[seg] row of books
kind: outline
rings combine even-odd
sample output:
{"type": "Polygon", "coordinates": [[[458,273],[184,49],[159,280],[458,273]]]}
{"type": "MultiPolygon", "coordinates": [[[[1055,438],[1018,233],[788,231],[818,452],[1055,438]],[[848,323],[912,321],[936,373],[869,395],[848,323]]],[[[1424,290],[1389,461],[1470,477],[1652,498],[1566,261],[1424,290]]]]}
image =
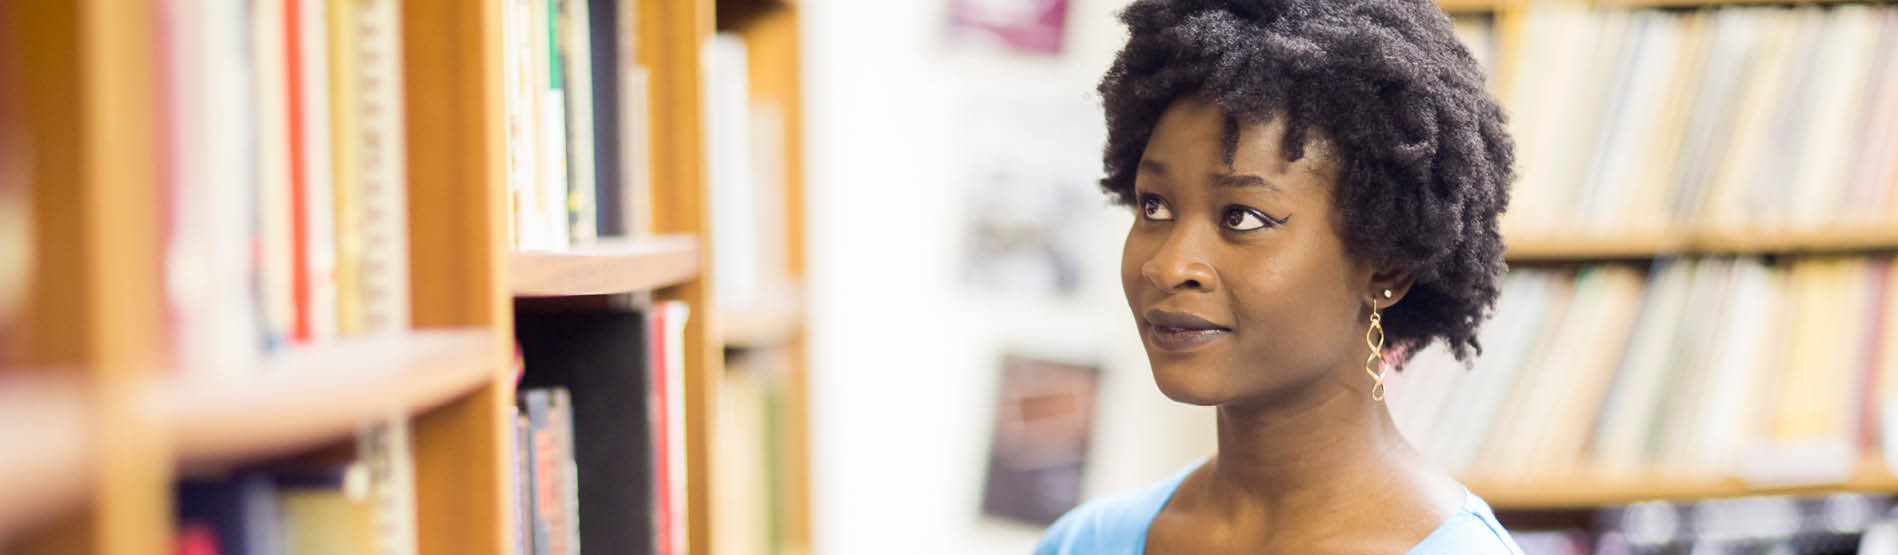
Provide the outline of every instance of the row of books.
{"type": "Polygon", "coordinates": [[[635,63],[634,41],[636,25],[632,0],[489,0],[501,3],[506,116],[506,172],[512,244],[520,250],[561,250],[605,236],[640,234],[651,230],[647,73],[635,63]]]}
{"type": "Polygon", "coordinates": [[[355,460],[341,465],[239,470],[217,476],[185,478],[177,483],[177,554],[186,555],[412,555],[417,553],[413,467],[406,419],[397,418],[365,428],[357,438],[355,460]]]}
{"type": "Polygon", "coordinates": [[[717,523],[718,550],[723,553],[746,554],[783,553],[792,548],[788,541],[791,513],[797,510],[787,491],[799,470],[785,452],[791,439],[789,412],[797,409],[789,404],[788,377],[791,370],[791,353],[784,347],[749,349],[729,352],[720,385],[714,435],[717,455],[713,463],[712,519],[717,523]]]}
{"type": "Polygon", "coordinates": [[[1898,291],[1889,255],[1797,258],[1770,261],[1752,256],[1655,260],[1649,269],[1621,264],[1589,265],[1576,270],[1517,269],[1507,276],[1494,315],[1479,334],[1484,351],[1469,370],[1435,346],[1415,354],[1393,379],[1390,409],[1403,432],[1424,452],[1463,475],[1502,481],[1554,476],[1732,476],[1759,486],[1841,482],[1853,474],[1864,455],[1884,450],[1887,462],[1898,459],[1898,368],[1898,291]]]}
{"type": "Polygon", "coordinates": [[[1693,553],[1882,554],[1898,552],[1898,516],[1891,513],[1891,497],[1844,494],[1806,498],[1780,496],[1706,500],[1689,503],[1654,501],[1597,509],[1582,522],[1570,523],[1568,527],[1510,531],[1526,555],[1653,554],[1693,553]]]}
{"type": "Polygon", "coordinates": [[[173,348],[179,367],[214,375],[254,367],[258,357],[271,350],[344,336],[407,328],[409,295],[400,4],[394,0],[209,0],[160,2],[156,20],[161,183],[163,188],[164,287],[173,348]]]}
{"type": "Polygon", "coordinates": [[[670,300],[631,310],[583,310],[517,305],[516,338],[523,360],[520,386],[522,406],[517,421],[514,482],[521,500],[515,514],[521,554],[570,555],[586,550],[597,553],[677,555],[687,553],[683,396],[684,325],[690,313],[686,304],[670,300]]]}
{"type": "Polygon", "coordinates": [[[1727,7],[1691,10],[1599,10],[1575,3],[1531,3],[1522,17],[1519,45],[1502,55],[1513,74],[1500,77],[1501,92],[1517,144],[1519,180],[1504,224],[1514,235],[1660,233],[1685,230],[1719,233],[1882,227],[1898,224],[1898,60],[1898,10],[1889,6],[1845,4],[1828,7],[1727,7]]]}

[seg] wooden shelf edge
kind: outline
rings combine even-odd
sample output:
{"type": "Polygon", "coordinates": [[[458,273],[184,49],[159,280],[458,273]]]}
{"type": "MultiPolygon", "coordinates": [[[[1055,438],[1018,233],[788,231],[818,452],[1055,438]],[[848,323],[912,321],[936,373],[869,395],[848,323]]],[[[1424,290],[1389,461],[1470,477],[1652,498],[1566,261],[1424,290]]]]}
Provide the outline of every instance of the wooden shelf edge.
{"type": "Polygon", "coordinates": [[[493,381],[496,369],[494,332],[485,329],[448,328],[340,340],[331,344],[293,349],[268,359],[259,371],[245,376],[171,380],[154,387],[154,401],[168,422],[176,457],[185,465],[238,462],[294,452],[350,436],[364,424],[393,415],[414,415],[450,401],[493,381]]]}
{"type": "Polygon", "coordinates": [[[773,305],[741,308],[721,307],[718,322],[721,342],[727,348],[757,348],[783,345],[803,329],[804,313],[801,303],[793,301],[773,305]]]}
{"type": "Polygon", "coordinates": [[[1437,4],[1445,13],[1475,13],[1499,11],[1502,4],[1502,0],[1438,0],[1437,4]]]}
{"type": "Polygon", "coordinates": [[[92,491],[99,455],[90,439],[97,433],[92,423],[97,411],[82,383],[75,379],[60,379],[29,375],[0,375],[0,436],[16,448],[0,459],[0,509],[0,550],[4,550],[10,540],[84,505],[88,492],[92,491]]]}
{"type": "Polygon", "coordinates": [[[1882,250],[1898,250],[1898,227],[1869,227],[1790,231],[1663,233],[1620,235],[1531,235],[1507,241],[1506,259],[1512,261],[1543,261],[1653,258],[1659,256],[1697,254],[1765,254],[1843,252],[1882,250]]]}
{"type": "Polygon", "coordinates": [[[612,294],[656,289],[688,281],[699,273],[701,264],[698,237],[687,234],[670,234],[645,237],[604,239],[596,243],[560,252],[544,252],[528,251],[511,253],[508,260],[511,294],[516,297],[552,297],[612,294]]]}
{"type": "Polygon", "coordinates": [[[1645,501],[1686,501],[1768,495],[1816,495],[1841,492],[1874,493],[1898,493],[1898,476],[1894,476],[1876,455],[1862,458],[1851,476],[1837,482],[1763,486],[1747,483],[1735,477],[1660,473],[1640,476],[1617,476],[1584,471],[1531,478],[1514,478],[1499,480],[1466,477],[1462,482],[1496,510],[1526,510],[1571,509],[1621,505],[1645,501]]]}

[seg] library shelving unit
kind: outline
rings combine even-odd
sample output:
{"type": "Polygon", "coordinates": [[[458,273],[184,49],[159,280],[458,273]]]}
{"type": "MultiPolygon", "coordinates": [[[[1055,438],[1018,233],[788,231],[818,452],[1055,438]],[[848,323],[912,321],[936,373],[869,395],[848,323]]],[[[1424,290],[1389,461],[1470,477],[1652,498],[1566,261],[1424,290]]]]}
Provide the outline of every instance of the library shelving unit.
{"type": "MultiPolygon", "coordinates": [[[[509,408],[514,405],[513,299],[650,291],[655,299],[685,301],[693,311],[685,330],[684,384],[687,538],[692,552],[711,552],[716,535],[708,508],[711,414],[722,356],[718,310],[711,297],[709,224],[701,46],[714,30],[713,0],[625,0],[636,16],[638,62],[649,71],[653,236],[605,242],[560,253],[513,253],[508,233],[501,2],[401,1],[411,330],[272,353],[242,378],[207,379],[167,365],[160,242],[160,154],[153,2],[0,2],[0,130],[31,146],[31,166],[21,179],[31,224],[21,308],[0,331],[0,435],[14,445],[0,467],[0,550],[15,553],[157,554],[172,549],[171,483],[181,468],[277,460],[346,445],[359,425],[393,413],[411,418],[419,549],[426,554],[501,554],[513,551],[509,408]]],[[[797,106],[796,15],[788,6],[759,12],[746,32],[790,49],[761,48],[754,83],[789,106],[797,106]]],[[[793,138],[787,171],[797,201],[798,144],[793,138]]],[[[777,325],[801,336],[796,319],[777,325]]]]}
{"type": "MultiPolygon", "coordinates": [[[[1754,484],[1731,476],[1657,468],[1617,473],[1580,466],[1564,468],[1520,470],[1510,477],[1460,476],[1471,490],[1484,498],[1500,513],[1583,510],[1653,500],[1688,501],[1761,495],[1793,495],[1844,492],[1898,492],[1898,478],[1876,452],[1862,455],[1850,475],[1836,482],[1789,485],[1754,484]]],[[[1513,234],[1505,230],[1506,258],[1512,266],[1547,265],[1567,266],[1603,262],[1647,262],[1661,257],[1715,255],[1794,255],[1828,253],[1887,254],[1898,249],[1898,229],[1888,223],[1820,229],[1621,231],[1579,231],[1571,233],[1513,234]]],[[[1523,39],[1520,14],[1529,4],[1521,0],[1440,0],[1440,5],[1453,15],[1485,15],[1493,18],[1502,55],[1497,79],[1507,82],[1514,62],[1509,55],[1523,39]]],[[[1594,0],[1581,3],[1607,9],[1683,8],[1736,6],[1842,4],[1834,0],[1594,0]]]]}
{"type": "Polygon", "coordinates": [[[776,294],[752,306],[722,307],[717,335],[726,349],[779,349],[789,365],[782,377],[779,413],[781,437],[773,439],[780,449],[770,471],[780,485],[771,513],[778,515],[778,549],[785,554],[809,553],[812,544],[811,529],[809,387],[803,282],[805,276],[803,100],[801,30],[798,4],[789,0],[717,0],[715,25],[719,31],[734,33],[747,44],[747,80],[751,102],[772,105],[783,117],[778,141],[782,148],[781,167],[758,167],[756,171],[777,173],[783,188],[782,207],[759,206],[760,210],[779,209],[784,227],[780,233],[784,275],[770,278],[786,281],[765,289],[776,294]]]}

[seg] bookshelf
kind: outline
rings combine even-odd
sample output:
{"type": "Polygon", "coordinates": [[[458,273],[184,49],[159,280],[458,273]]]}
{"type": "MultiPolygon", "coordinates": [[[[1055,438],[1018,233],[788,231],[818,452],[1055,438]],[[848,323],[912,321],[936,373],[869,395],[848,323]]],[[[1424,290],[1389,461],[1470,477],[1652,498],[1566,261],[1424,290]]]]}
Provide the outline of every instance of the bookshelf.
{"type": "MultiPolygon", "coordinates": [[[[778,450],[768,470],[777,486],[775,494],[767,496],[777,537],[765,547],[786,555],[811,552],[810,435],[806,331],[804,327],[806,300],[802,286],[805,277],[804,218],[804,130],[801,33],[798,4],[781,0],[717,0],[715,28],[722,32],[734,33],[747,45],[746,80],[751,103],[767,105],[781,115],[780,136],[758,142],[779,145],[778,166],[753,168],[760,173],[775,174],[782,187],[781,207],[759,206],[760,210],[777,209],[777,214],[766,215],[759,220],[780,224],[783,228],[759,230],[766,236],[775,236],[784,249],[782,275],[764,275],[763,298],[747,306],[724,306],[715,331],[726,350],[775,351],[786,364],[780,383],[776,410],[777,430],[764,430],[778,450]]],[[[731,523],[742,528],[749,523],[731,523]]]]}
{"type": "Polygon", "coordinates": [[[350,437],[361,423],[394,414],[422,414],[446,402],[466,395],[493,377],[490,347],[495,339],[492,333],[481,328],[419,331],[343,341],[334,344],[295,349],[273,357],[257,372],[227,380],[173,380],[153,387],[153,397],[168,425],[175,455],[183,466],[226,464],[262,460],[350,437]]]}
{"type": "Polygon", "coordinates": [[[1791,485],[1752,485],[1737,478],[1691,473],[1668,474],[1664,472],[1631,476],[1596,473],[1582,470],[1500,480],[1475,478],[1465,480],[1465,485],[1495,507],[1513,510],[1578,509],[1658,500],[1683,501],[1765,495],[1806,495],[1848,491],[1871,492],[1898,492],[1898,476],[1893,475],[1878,456],[1863,457],[1850,477],[1838,482],[1791,485]]]}
{"type": "Polygon", "coordinates": [[[683,233],[652,237],[602,240],[596,243],[558,252],[513,252],[509,255],[510,289],[514,297],[537,297],[595,295],[658,289],[685,282],[698,274],[701,267],[697,237],[683,233]]]}
{"type": "MultiPolygon", "coordinates": [[[[1616,188],[1601,184],[1614,182],[1614,175],[1635,180],[1642,186],[1678,186],[1692,178],[1682,169],[1687,167],[1691,156],[1706,156],[1698,162],[1732,175],[1747,175],[1745,172],[1734,172],[1731,154],[1710,154],[1737,151],[1739,143],[1727,144],[1685,132],[1699,120],[1683,115],[1684,106],[1696,106],[1684,101],[1702,100],[1699,96],[1690,96],[1700,86],[1687,79],[1655,80],[1644,75],[1697,75],[1706,65],[1685,65],[1701,58],[1682,55],[1680,66],[1666,65],[1672,62],[1655,57],[1642,61],[1642,68],[1667,68],[1653,69],[1651,74],[1608,64],[1609,73],[1599,74],[1600,81],[1614,81],[1614,88],[1600,88],[1626,97],[1617,97],[1616,103],[1591,107],[1592,97],[1574,94],[1556,102],[1566,108],[1534,103],[1535,96],[1559,94],[1557,90],[1576,84],[1557,71],[1548,70],[1568,63],[1547,35],[1564,29],[1588,29],[1591,32],[1604,29],[1625,29],[1630,40],[1640,31],[1640,24],[1654,25],[1641,36],[1648,48],[1655,44],[1669,45],[1666,42],[1652,42],[1658,36],[1662,40],[1680,40],[1674,48],[1688,52],[1692,44],[1702,49],[1690,52],[1710,52],[1712,39],[1706,39],[1696,33],[1710,33],[1718,18],[1689,19],[1729,9],[1793,6],[1796,10],[1785,10],[1787,17],[1811,15],[1803,11],[1813,6],[1844,6],[1853,3],[1820,1],[1820,2],[1774,2],[1753,0],[1592,0],[1580,4],[1505,1],[1500,2],[1442,2],[1444,9],[1459,17],[1474,15],[1491,27],[1487,39],[1497,46],[1493,88],[1504,101],[1530,99],[1525,105],[1510,107],[1512,132],[1516,135],[1520,168],[1526,178],[1517,182],[1511,208],[1531,211],[1533,215],[1520,221],[1530,226],[1546,225],[1544,214],[1578,222],[1594,219],[1594,225],[1577,225],[1585,230],[1567,231],[1564,224],[1556,224],[1556,230],[1504,229],[1507,244],[1506,258],[1515,270],[1562,272],[1561,268],[1581,268],[1580,272],[1607,269],[1604,273],[1627,272],[1637,281],[1632,288],[1639,296],[1659,292],[1665,300],[1667,293],[1656,283],[1638,283],[1643,275],[1654,280],[1664,265],[1660,259],[1685,259],[1685,263],[1729,258],[1764,260],[1774,273],[1769,279],[1784,279],[1791,284],[1802,267],[1820,266],[1842,258],[1860,263],[1881,263],[1898,250],[1898,228],[1894,228],[1891,216],[1867,211],[1868,217],[1845,213],[1855,201],[1841,201],[1834,211],[1820,212],[1820,217],[1793,224],[1768,222],[1769,218],[1753,218],[1756,212],[1749,212],[1747,216],[1731,218],[1730,205],[1703,205],[1716,210],[1681,210],[1685,203],[1674,206],[1672,214],[1712,214],[1711,221],[1669,221],[1665,203],[1681,203],[1686,196],[1600,205],[1569,201],[1561,187],[1570,187],[1595,196],[1578,195],[1574,201],[1601,199],[1603,195],[1616,194],[1616,188]],[[1610,106],[1635,114],[1648,114],[1651,120],[1672,122],[1655,127],[1627,127],[1634,136],[1673,137],[1640,143],[1647,148],[1619,148],[1609,139],[1611,131],[1625,131],[1604,123],[1601,129],[1566,134],[1562,130],[1570,122],[1605,120],[1636,121],[1610,110],[1610,106]],[[1551,185],[1556,192],[1542,196],[1559,200],[1543,203],[1517,202],[1532,195],[1522,189],[1551,185]],[[1644,204],[1662,204],[1662,212],[1627,216],[1623,213],[1601,218],[1600,210],[1646,209],[1644,204]],[[1694,151],[1691,146],[1674,149],[1672,144],[1700,140],[1709,145],[1705,151],[1694,151]],[[1572,169],[1578,184],[1550,178],[1551,175],[1565,175],[1565,168],[1572,169]],[[1627,107],[1647,104],[1660,108],[1652,113],[1630,110],[1627,107]],[[1642,83],[1641,78],[1664,84],[1636,89],[1626,83],[1642,83]],[[1667,31],[1679,30],[1679,35],[1657,34],[1651,30],[1667,24],[1667,31]],[[1572,159],[1548,154],[1581,150],[1581,154],[1572,159]],[[1633,21],[1624,28],[1617,26],[1616,16],[1633,21]],[[1540,88],[1531,83],[1548,80],[1555,83],[1540,88]],[[1658,231],[1656,222],[1678,227],[1658,231]],[[1587,23],[1576,23],[1586,11],[1587,23]],[[1640,15],[1666,15],[1643,20],[1640,15]],[[1739,228],[1737,225],[1755,225],[1756,228],[1739,228]],[[1590,149],[1599,149],[1590,160],[1590,149]],[[1539,91],[1521,95],[1521,91],[1539,91]],[[1609,178],[1588,175],[1598,173],[1609,178]]],[[[1522,462],[1505,463],[1501,474],[1482,467],[1460,471],[1459,478],[1505,516],[1504,523],[1512,523],[1515,517],[1531,522],[1555,513],[1658,500],[1685,502],[1762,495],[1818,496],[1834,493],[1898,493],[1898,478],[1891,473],[1872,439],[1851,438],[1859,453],[1855,463],[1851,458],[1827,459],[1828,468],[1835,462],[1841,470],[1849,467],[1849,472],[1829,474],[1829,479],[1796,483],[1797,485],[1767,485],[1766,483],[1748,481],[1740,470],[1686,464],[1678,468],[1664,460],[1668,456],[1648,452],[1650,459],[1638,464],[1621,460],[1612,470],[1601,463],[1604,451],[1594,444],[1605,433],[1594,425],[1622,424],[1616,431],[1629,429],[1628,422],[1652,423],[1654,427],[1683,411],[1672,406],[1695,406],[1699,395],[1685,395],[1671,388],[1685,387],[1676,382],[1655,382],[1654,390],[1663,392],[1649,415],[1638,420],[1601,418],[1595,421],[1593,411],[1627,406],[1596,404],[1594,400],[1640,403],[1610,396],[1625,393],[1615,357],[1604,357],[1606,368],[1592,362],[1575,362],[1591,353],[1573,348],[1581,343],[1563,343],[1560,337],[1582,332],[1589,323],[1616,322],[1613,326],[1637,320],[1629,316],[1602,316],[1613,312],[1601,312],[1576,320],[1574,307],[1567,309],[1569,319],[1560,316],[1560,311],[1539,313],[1538,316],[1509,321],[1508,326],[1529,324],[1556,326],[1569,331],[1564,334],[1508,336],[1518,341],[1530,341],[1524,346],[1498,345],[1504,342],[1484,342],[1488,350],[1509,353],[1504,360],[1552,360],[1544,356],[1551,351],[1563,356],[1554,356],[1549,368],[1536,366],[1523,367],[1523,378],[1497,378],[1489,383],[1510,383],[1518,379],[1514,388],[1485,390],[1483,372],[1496,373],[1499,365],[1483,367],[1452,380],[1458,384],[1448,396],[1455,404],[1482,403],[1481,397],[1503,391],[1509,392],[1507,403],[1525,405],[1545,402],[1561,406],[1547,411],[1549,415],[1510,408],[1494,413],[1497,420],[1510,420],[1508,415],[1537,413],[1550,427],[1543,436],[1525,442],[1529,447],[1496,449],[1498,444],[1490,439],[1505,436],[1522,437],[1508,433],[1507,422],[1495,425],[1506,432],[1496,435],[1496,428],[1472,424],[1467,419],[1454,419],[1455,427],[1445,424],[1444,415],[1462,416],[1455,407],[1421,410],[1423,433],[1431,437],[1423,443],[1446,441],[1452,447],[1437,449],[1439,453],[1451,453],[1452,468],[1469,462],[1464,460],[1470,453],[1484,453],[1482,457],[1495,456],[1498,452],[1521,458],[1522,462]],[[1554,392],[1520,387],[1535,372],[1542,382],[1550,380],[1594,393],[1569,391],[1567,395],[1533,395],[1554,392]],[[1585,368],[1596,376],[1584,380],[1551,376],[1549,374],[1572,374],[1585,368]],[[1579,445],[1567,444],[1577,430],[1587,442],[1579,445]],[[1548,454],[1579,450],[1580,459],[1548,454]],[[1582,425],[1571,422],[1571,415],[1582,415],[1582,425]],[[1569,322],[1586,324],[1570,329],[1569,322]],[[1471,447],[1480,441],[1482,452],[1471,447]],[[1533,400],[1517,399],[1527,393],[1533,400]],[[1457,436],[1475,434],[1475,439],[1457,436]]],[[[1653,360],[1649,358],[1637,358],[1642,353],[1669,353],[1671,356],[1684,357],[1680,344],[1691,333],[1685,330],[1710,323],[1709,320],[1684,320],[1661,328],[1636,328],[1625,346],[1614,339],[1598,339],[1593,344],[1597,349],[1614,349],[1637,362],[1653,360]],[[1637,333],[1664,334],[1676,338],[1638,345],[1637,333]],[[1669,347],[1654,346],[1673,342],[1669,347]]],[[[1803,318],[1812,306],[1830,306],[1828,298],[1811,296],[1810,290],[1788,293],[1792,286],[1764,289],[1778,296],[1774,311],[1806,310],[1798,313],[1803,318]]],[[[1764,365],[1769,370],[1752,370],[1778,376],[1780,372],[1812,375],[1815,372],[1832,372],[1838,362],[1797,359],[1796,355],[1781,354],[1785,359],[1764,365]]],[[[1792,193],[1768,199],[1759,192],[1766,189],[1752,188],[1753,211],[1799,211],[1798,201],[1808,201],[1792,193]]],[[[1702,189],[1685,189],[1690,194],[1711,196],[1707,191],[1731,187],[1720,194],[1748,195],[1747,182],[1714,174],[1710,168],[1702,189]]],[[[1702,358],[1674,358],[1651,369],[1648,365],[1640,368],[1665,371],[1667,376],[1689,375],[1684,369],[1710,363],[1702,358]]],[[[1798,153],[1777,153],[1770,165],[1764,167],[1795,167],[1796,164],[1810,164],[1798,153]]],[[[1721,314],[1722,321],[1731,317],[1723,304],[1697,304],[1686,309],[1696,314],[1721,314]]],[[[1866,320],[1849,320],[1848,311],[1837,311],[1833,318],[1851,323],[1840,325],[1837,329],[1843,335],[1858,332],[1866,320]]],[[[1570,284],[1575,287],[1578,302],[1592,303],[1604,297],[1587,297],[1595,300],[1580,301],[1585,277],[1578,277],[1570,284]]],[[[1887,377],[1864,377],[1865,383],[1842,386],[1857,394],[1875,379],[1882,383],[1887,377]]],[[[1863,192],[1867,185],[1837,185],[1836,182],[1825,184],[1841,191],[1863,192]]],[[[1870,437],[1880,432],[1864,429],[1857,419],[1850,429],[1870,437]]],[[[1830,294],[1850,297],[1857,289],[1840,286],[1830,294]]],[[[1611,327],[1605,336],[1620,337],[1630,327],[1611,327]]],[[[1787,111],[1792,101],[1780,99],[1777,104],[1759,104],[1787,111]]],[[[1832,43],[1810,38],[1813,50],[1828,48],[1832,43]]],[[[1645,53],[1631,46],[1622,52],[1631,59],[1645,53]]],[[[1867,180],[1862,171],[1848,175],[1877,187],[1878,181],[1867,180]]],[[[1644,311],[1651,309],[1645,296],[1632,305],[1644,311]]],[[[1883,376],[1883,362],[1865,371],[1883,376]]],[[[1585,521],[1566,523],[1567,526],[1588,529],[1591,526],[1585,521]]],[[[1879,68],[1869,62],[1862,69],[1876,76],[1879,68]]],[[[1677,288],[1674,291],[1700,290],[1701,282],[1693,282],[1693,287],[1677,288]]],[[[1609,45],[1591,44],[1590,49],[1626,45],[1628,41],[1609,45]]],[[[1825,75],[1826,67],[1811,68],[1812,75],[1825,75]]],[[[1776,191],[1806,191],[1790,185],[1776,191]]],[[[1747,132],[1739,129],[1725,131],[1741,137],[1747,132]]],[[[1887,8],[1888,4],[1870,3],[1871,9],[1887,8]]],[[[1754,133],[1766,133],[1767,127],[1754,128],[1754,133]]],[[[1838,405],[1857,407],[1857,399],[1849,406],[1842,399],[1838,405]]],[[[1850,137],[1839,144],[1857,144],[1850,137]]],[[[1618,458],[1624,450],[1609,449],[1618,458]]],[[[1853,163],[1852,159],[1835,161],[1836,164],[1853,163]]],[[[1542,304],[1534,310],[1546,310],[1551,305],[1542,304]]],[[[1749,427],[1743,434],[1761,433],[1749,427]]],[[[1794,312],[1784,312],[1782,317],[1793,318],[1794,312]]],[[[1815,173],[1810,168],[1798,171],[1805,174],[1815,173]]],[[[1693,297],[1712,301],[1720,297],[1693,297]]],[[[1854,122],[1850,118],[1837,118],[1838,121],[1854,122]]],[[[1838,196],[1839,200],[1859,197],[1838,196]]],[[[1802,187],[1816,182],[1802,182],[1802,187]]],[[[1841,90],[1843,85],[1828,90],[1841,90]]],[[[1829,101],[1840,105],[1856,105],[1829,101]]],[[[1864,100],[1868,107],[1873,100],[1864,100]]]]}
{"type": "MultiPolygon", "coordinates": [[[[701,45],[715,29],[712,0],[621,0],[635,22],[637,62],[648,71],[652,235],[604,241],[555,252],[516,252],[509,238],[501,2],[399,1],[406,220],[408,330],[347,338],[277,352],[229,377],[171,365],[166,302],[162,173],[167,155],[161,76],[171,70],[152,49],[165,15],[153,4],[82,0],[0,4],[0,134],[29,144],[33,163],[23,172],[32,246],[20,308],[0,330],[0,436],[39,439],[37,450],[0,462],[0,551],[28,554],[157,554],[173,550],[173,482],[183,470],[284,462],[342,448],[363,423],[398,413],[410,417],[417,544],[423,554],[502,554],[515,552],[512,422],[504,418],[515,404],[514,300],[650,291],[656,301],[684,301],[693,311],[683,332],[684,456],[688,553],[714,553],[717,537],[709,508],[712,414],[722,365],[721,313],[711,295],[711,207],[707,192],[701,45]]],[[[795,40],[794,7],[783,6],[755,17],[767,40],[795,40]]],[[[789,106],[797,106],[795,63],[760,81],[789,106]]],[[[795,185],[801,162],[793,156],[785,169],[795,185]]],[[[799,323],[778,321],[771,328],[801,330],[799,323]]]]}
{"type": "Polygon", "coordinates": [[[1506,258],[1512,261],[1565,261],[1642,259],[1678,255],[1727,254],[1839,253],[1898,250],[1898,228],[1866,227],[1799,231],[1671,234],[1667,233],[1638,234],[1547,236],[1520,238],[1504,233],[1508,240],[1506,258]]]}

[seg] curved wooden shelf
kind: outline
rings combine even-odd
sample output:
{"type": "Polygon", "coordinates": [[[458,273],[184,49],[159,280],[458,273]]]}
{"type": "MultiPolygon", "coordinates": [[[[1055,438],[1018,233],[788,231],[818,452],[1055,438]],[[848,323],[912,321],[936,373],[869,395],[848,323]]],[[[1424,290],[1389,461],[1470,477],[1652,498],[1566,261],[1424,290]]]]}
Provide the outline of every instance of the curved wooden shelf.
{"type": "Polygon", "coordinates": [[[608,239],[562,252],[514,252],[509,257],[510,289],[514,297],[550,297],[610,294],[655,289],[687,281],[699,273],[700,251],[697,236],[677,234],[623,239],[608,239]]]}
{"type": "Polygon", "coordinates": [[[1780,486],[1756,486],[1728,476],[1690,475],[1609,476],[1582,472],[1488,481],[1478,477],[1464,477],[1463,483],[1497,510],[1573,509],[1617,505],[1656,500],[1690,500],[1768,495],[1811,495],[1841,492],[1879,493],[1898,492],[1898,476],[1894,476],[1877,455],[1864,456],[1851,476],[1842,482],[1780,486]]]}
{"type": "Polygon", "coordinates": [[[1533,236],[1508,240],[1507,259],[1513,261],[1539,261],[1621,259],[1639,259],[1682,254],[1754,254],[1842,252],[1885,250],[1898,250],[1898,226],[1807,230],[1726,232],[1665,233],[1591,236],[1582,234],[1533,236]]]}
{"type": "Polygon", "coordinates": [[[1438,0],[1439,8],[1448,13],[1469,13],[1498,11],[1502,4],[1502,0],[1438,0]]]}
{"type": "Polygon", "coordinates": [[[90,441],[96,435],[92,423],[96,410],[79,380],[49,378],[30,375],[0,376],[0,437],[12,446],[0,462],[0,521],[0,548],[6,547],[8,539],[81,505],[92,488],[99,455],[90,441]]]}
{"type": "Polygon", "coordinates": [[[802,330],[804,314],[801,302],[793,299],[761,306],[739,308],[721,307],[718,322],[721,341],[728,348],[756,348],[783,345],[802,330]]]}
{"type": "Polygon", "coordinates": [[[363,424],[391,415],[419,413],[459,397],[495,379],[498,363],[494,333],[485,329],[419,330],[383,336],[344,339],[332,344],[294,349],[271,358],[254,374],[233,378],[180,379],[161,383],[155,390],[155,401],[169,424],[175,454],[183,464],[213,464],[258,459],[292,452],[350,436],[363,424]]]}

